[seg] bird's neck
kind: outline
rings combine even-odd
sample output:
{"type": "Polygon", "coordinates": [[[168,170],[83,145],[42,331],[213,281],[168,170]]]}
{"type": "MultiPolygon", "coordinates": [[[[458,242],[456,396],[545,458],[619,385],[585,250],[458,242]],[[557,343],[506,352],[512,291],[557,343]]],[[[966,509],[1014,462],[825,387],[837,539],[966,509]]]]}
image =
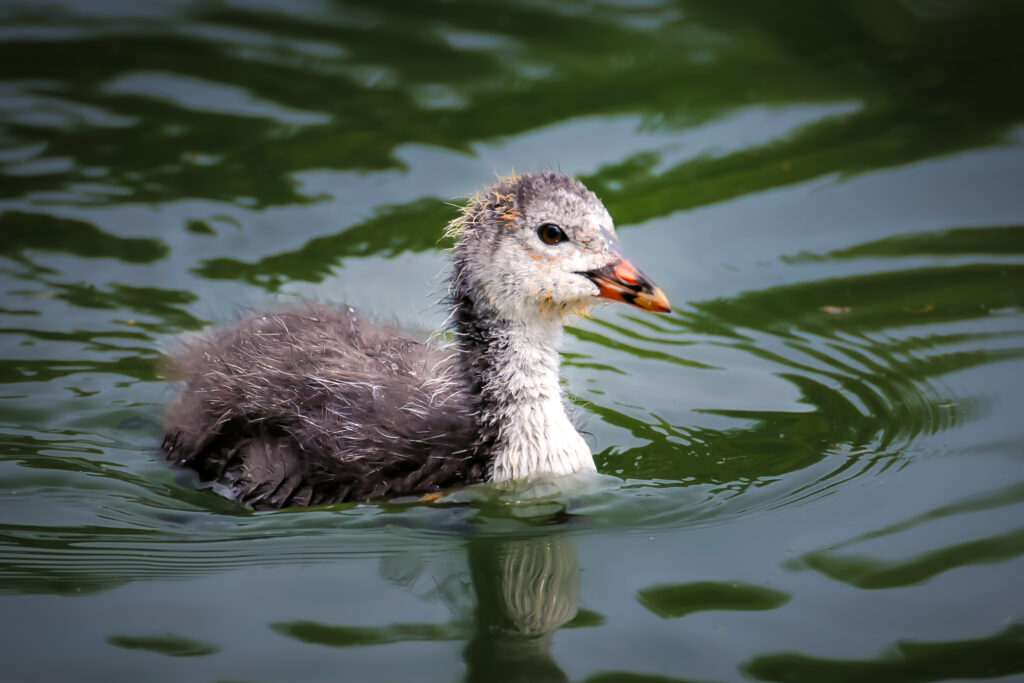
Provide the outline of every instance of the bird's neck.
{"type": "Polygon", "coordinates": [[[562,336],[562,318],[539,315],[535,318],[511,320],[496,313],[491,307],[479,305],[471,293],[453,292],[455,310],[453,320],[461,352],[464,374],[469,379],[469,390],[478,400],[480,430],[477,445],[478,451],[491,457],[490,473],[493,480],[517,479],[542,474],[566,474],[595,469],[593,458],[586,444],[567,416],[560,387],[558,346],[562,336]]]}

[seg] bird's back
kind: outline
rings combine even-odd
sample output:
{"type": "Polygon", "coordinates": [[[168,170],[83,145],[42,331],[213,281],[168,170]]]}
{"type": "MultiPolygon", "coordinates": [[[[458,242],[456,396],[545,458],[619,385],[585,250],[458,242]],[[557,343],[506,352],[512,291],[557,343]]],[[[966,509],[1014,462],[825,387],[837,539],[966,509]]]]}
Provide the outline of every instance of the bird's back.
{"type": "Polygon", "coordinates": [[[164,448],[169,459],[198,471],[201,477],[227,486],[234,498],[260,508],[319,504],[427,492],[484,478],[486,466],[472,449],[477,436],[472,403],[460,380],[455,353],[416,339],[402,330],[368,321],[348,306],[307,305],[251,316],[182,344],[171,357],[171,370],[183,387],[168,411],[164,448]]]}

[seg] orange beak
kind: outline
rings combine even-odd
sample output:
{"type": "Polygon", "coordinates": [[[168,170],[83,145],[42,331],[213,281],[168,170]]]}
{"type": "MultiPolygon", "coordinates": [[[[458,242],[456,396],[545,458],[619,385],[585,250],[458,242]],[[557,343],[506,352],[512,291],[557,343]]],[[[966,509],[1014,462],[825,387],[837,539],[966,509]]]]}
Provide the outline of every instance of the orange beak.
{"type": "Polygon", "coordinates": [[[649,311],[667,313],[671,311],[669,300],[660,288],[655,285],[641,272],[625,259],[614,264],[588,272],[582,273],[599,287],[599,297],[624,302],[649,311]]]}

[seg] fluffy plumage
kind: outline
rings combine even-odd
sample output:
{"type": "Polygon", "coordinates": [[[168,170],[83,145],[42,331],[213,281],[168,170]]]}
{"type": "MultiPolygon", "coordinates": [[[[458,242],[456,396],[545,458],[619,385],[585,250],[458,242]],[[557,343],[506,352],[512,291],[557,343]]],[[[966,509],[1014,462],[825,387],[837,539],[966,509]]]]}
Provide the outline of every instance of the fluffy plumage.
{"type": "Polygon", "coordinates": [[[353,308],[309,305],[244,318],[234,325],[183,344],[173,360],[185,387],[168,409],[165,451],[179,464],[195,468],[204,480],[213,480],[227,486],[232,497],[258,507],[280,507],[366,499],[424,491],[483,479],[486,461],[470,452],[476,433],[471,415],[470,400],[456,378],[454,354],[411,337],[408,333],[363,319],[353,308]]]}
{"type": "Polygon", "coordinates": [[[456,238],[449,295],[455,348],[442,347],[402,330],[369,321],[349,306],[303,305],[246,317],[234,324],[182,343],[169,360],[182,389],[167,411],[165,448],[168,458],[219,484],[230,497],[257,507],[300,506],[428,492],[487,479],[510,479],[544,473],[563,474],[595,469],[590,451],[566,415],[559,380],[558,348],[566,315],[586,309],[598,297],[617,299],[653,310],[667,310],[667,299],[622,257],[607,210],[583,185],[563,174],[550,172],[505,178],[475,197],[448,229],[456,238]],[[565,239],[555,244],[543,240],[538,226],[558,225],[565,239]]]}

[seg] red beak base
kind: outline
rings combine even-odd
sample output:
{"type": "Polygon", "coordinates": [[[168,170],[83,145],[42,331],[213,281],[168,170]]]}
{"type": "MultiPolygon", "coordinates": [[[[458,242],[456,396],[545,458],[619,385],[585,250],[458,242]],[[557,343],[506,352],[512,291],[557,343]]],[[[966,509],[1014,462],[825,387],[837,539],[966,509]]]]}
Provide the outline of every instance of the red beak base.
{"type": "Polygon", "coordinates": [[[599,287],[600,292],[599,297],[623,302],[649,311],[667,313],[671,311],[670,303],[663,291],[628,261],[623,260],[610,266],[583,273],[599,287]]]}

